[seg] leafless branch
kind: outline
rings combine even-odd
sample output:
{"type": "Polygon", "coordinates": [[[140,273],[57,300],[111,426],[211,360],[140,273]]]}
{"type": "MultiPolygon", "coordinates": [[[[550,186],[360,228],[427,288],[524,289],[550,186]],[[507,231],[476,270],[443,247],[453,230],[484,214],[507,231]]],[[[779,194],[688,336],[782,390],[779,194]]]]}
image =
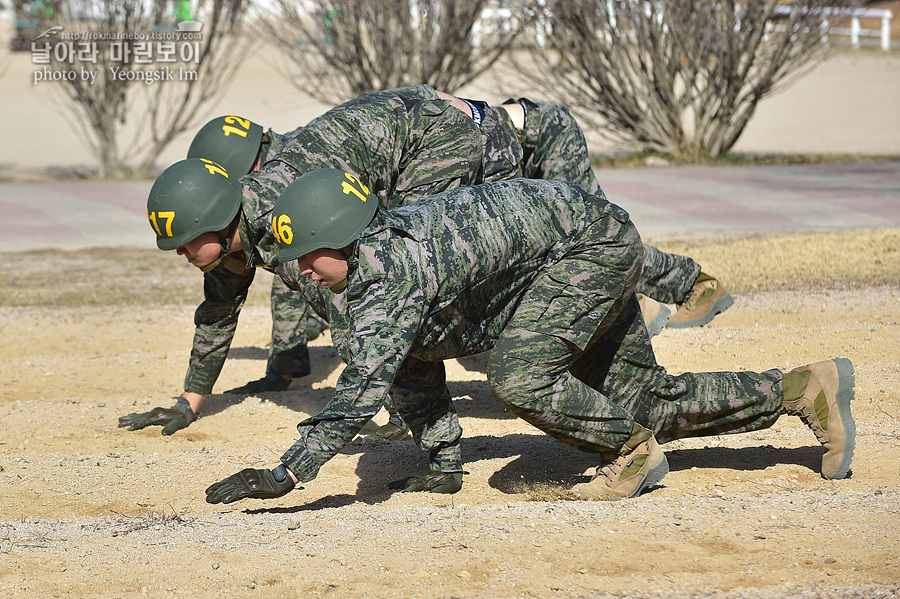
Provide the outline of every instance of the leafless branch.
{"type": "Polygon", "coordinates": [[[542,3],[541,22],[546,42],[529,53],[529,62],[517,60],[518,70],[557,101],[568,105],[607,139],[637,148],[693,159],[722,155],[735,145],[761,99],[792,83],[828,55],[827,28],[841,26],[841,16],[825,12],[826,7],[849,7],[852,0],[800,0],[784,5],[777,0],[762,0],[738,3],[731,0],[694,0],[690,2],[666,2],[623,0],[548,0],[542,3]]]}
{"type": "Polygon", "coordinates": [[[126,535],[130,533],[145,530],[159,526],[189,525],[193,523],[194,518],[186,518],[177,513],[173,507],[169,506],[172,510],[172,514],[164,513],[153,513],[144,515],[137,517],[126,517],[121,515],[125,526],[112,532],[112,536],[126,535]]]}
{"type": "Polygon", "coordinates": [[[427,82],[439,89],[451,92],[471,81],[493,65],[510,47],[532,20],[534,13],[525,3],[505,0],[309,0],[300,3],[288,0],[277,0],[275,12],[263,16],[261,23],[265,37],[285,54],[289,61],[291,81],[301,90],[322,101],[338,103],[365,92],[427,82]]]}
{"type": "Polygon", "coordinates": [[[248,51],[252,37],[243,34],[241,0],[215,0],[186,24],[195,27],[176,26],[175,19],[163,9],[168,5],[164,0],[72,0],[58,5],[55,11],[34,15],[45,34],[32,41],[32,55],[44,61],[43,69],[59,78],[46,84],[71,116],[70,121],[99,163],[101,177],[115,176],[135,170],[149,172],[159,154],[177,135],[196,123],[200,109],[224,92],[248,51]]]}

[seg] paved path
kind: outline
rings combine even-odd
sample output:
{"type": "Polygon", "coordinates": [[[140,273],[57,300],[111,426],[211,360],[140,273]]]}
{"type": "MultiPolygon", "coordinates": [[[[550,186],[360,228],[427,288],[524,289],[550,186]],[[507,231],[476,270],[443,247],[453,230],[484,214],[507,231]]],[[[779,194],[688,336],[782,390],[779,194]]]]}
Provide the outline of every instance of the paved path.
{"type": "Polygon", "coordinates": [[[155,237],[147,221],[146,200],[153,181],[139,182],[59,182],[37,183],[0,183],[0,251],[17,251],[44,248],[78,249],[87,247],[112,246],[155,247],[155,237]]]}
{"type": "MultiPolygon", "coordinates": [[[[653,238],[689,233],[741,231],[816,230],[900,226],[900,161],[872,163],[772,166],[606,169],[598,171],[598,178],[609,199],[626,208],[644,235],[653,238]]],[[[152,181],[140,182],[64,182],[0,184],[0,251],[20,251],[48,247],[70,249],[98,246],[155,247],[154,238],[146,218],[146,200],[152,181]]]]}
{"type": "Polygon", "coordinates": [[[890,227],[900,226],[900,161],[873,163],[735,167],[695,167],[648,169],[619,169],[598,171],[598,178],[609,199],[626,208],[645,237],[656,237],[682,233],[742,231],[813,230],[890,227]]]}

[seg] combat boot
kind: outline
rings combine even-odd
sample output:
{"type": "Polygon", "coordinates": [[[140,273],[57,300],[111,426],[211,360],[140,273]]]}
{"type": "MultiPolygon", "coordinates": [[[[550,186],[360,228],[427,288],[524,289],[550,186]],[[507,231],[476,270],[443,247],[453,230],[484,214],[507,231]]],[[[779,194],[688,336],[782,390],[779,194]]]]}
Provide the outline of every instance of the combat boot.
{"type": "Polygon", "coordinates": [[[784,397],[782,409],[784,413],[800,417],[814,433],[826,450],[822,460],[822,476],[827,479],[844,479],[849,473],[855,445],[856,426],[851,413],[850,403],[854,396],[854,367],[847,358],[836,358],[832,360],[818,362],[797,368],[784,375],[784,397]]]}
{"type": "Polygon", "coordinates": [[[669,470],[667,460],[651,431],[636,423],[631,437],[616,454],[603,453],[604,459],[613,459],[596,469],[596,473],[590,482],[575,485],[571,490],[576,494],[587,499],[612,500],[635,497],[645,489],[659,483],[669,470]]]}
{"type": "Polygon", "coordinates": [[[671,311],[668,306],[642,294],[636,294],[639,302],[642,315],[650,338],[652,338],[659,334],[665,326],[671,315],[671,311]]]}
{"type": "Polygon", "coordinates": [[[381,426],[374,434],[375,438],[387,441],[398,441],[405,438],[409,432],[409,428],[400,415],[396,412],[391,412],[389,416],[389,420],[386,424],[381,426]]]}
{"type": "Polygon", "coordinates": [[[701,272],[693,286],[676,312],[668,321],[667,326],[671,328],[684,328],[701,326],[708,323],[718,314],[724,311],[733,305],[733,298],[717,279],[701,272]]]}

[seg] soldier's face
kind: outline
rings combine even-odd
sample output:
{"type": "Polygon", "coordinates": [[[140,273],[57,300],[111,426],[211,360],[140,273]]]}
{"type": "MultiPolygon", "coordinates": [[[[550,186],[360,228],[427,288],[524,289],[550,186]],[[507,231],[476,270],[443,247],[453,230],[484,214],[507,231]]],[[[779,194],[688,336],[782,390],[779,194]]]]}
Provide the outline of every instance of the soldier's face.
{"type": "Polygon", "coordinates": [[[202,234],[193,240],[184,245],[177,248],[177,254],[185,257],[189,263],[198,268],[202,268],[209,265],[218,258],[222,250],[218,237],[215,233],[210,232],[202,234]]]}
{"type": "Polygon", "coordinates": [[[323,248],[304,255],[296,259],[301,274],[308,276],[317,284],[331,288],[341,283],[348,277],[348,264],[342,253],[336,250],[323,248]]]}

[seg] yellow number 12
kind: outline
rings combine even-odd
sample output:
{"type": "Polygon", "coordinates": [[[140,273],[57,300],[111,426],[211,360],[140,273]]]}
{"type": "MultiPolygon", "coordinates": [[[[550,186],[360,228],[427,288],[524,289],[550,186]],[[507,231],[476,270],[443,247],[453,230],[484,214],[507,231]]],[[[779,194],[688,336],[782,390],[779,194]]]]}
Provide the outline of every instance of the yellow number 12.
{"type": "Polygon", "coordinates": [[[348,194],[352,193],[358,197],[364,204],[367,200],[366,196],[370,193],[369,190],[358,178],[351,174],[344,172],[345,178],[354,183],[358,186],[358,188],[345,181],[341,182],[343,193],[348,194]]]}
{"type": "Polygon", "coordinates": [[[226,137],[233,133],[242,137],[247,137],[248,132],[250,129],[251,121],[232,115],[224,118],[225,122],[231,125],[222,125],[223,132],[226,137]],[[229,126],[235,124],[242,126],[244,130],[231,126],[229,126]]]}

